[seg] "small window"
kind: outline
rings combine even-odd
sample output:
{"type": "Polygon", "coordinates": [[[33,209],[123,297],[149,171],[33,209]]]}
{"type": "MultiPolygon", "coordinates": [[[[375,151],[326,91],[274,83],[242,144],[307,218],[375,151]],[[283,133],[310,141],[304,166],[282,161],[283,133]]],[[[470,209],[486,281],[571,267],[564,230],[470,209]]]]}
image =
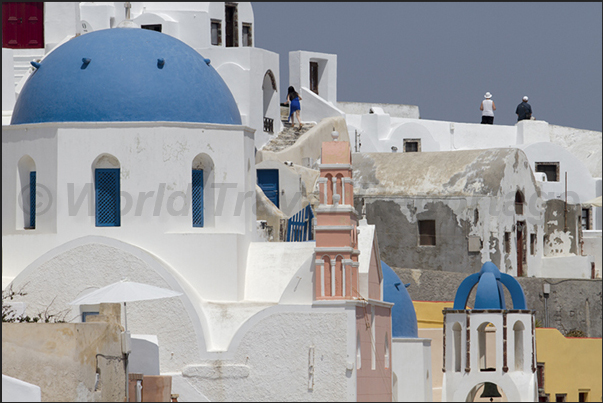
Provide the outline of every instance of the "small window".
{"type": "Polygon", "coordinates": [[[582,208],[582,229],[585,230],[591,230],[592,228],[592,217],[591,208],[582,208]]]}
{"type": "Polygon", "coordinates": [[[511,253],[511,233],[509,232],[505,232],[504,237],[504,241],[505,253],[511,253]]]}
{"type": "Polygon", "coordinates": [[[82,312],[82,322],[86,322],[88,317],[90,316],[99,315],[99,312],[82,312]]]}
{"type": "Polygon", "coordinates": [[[418,220],[419,230],[419,245],[424,246],[436,246],[436,241],[435,220],[418,220]]]}
{"type": "Polygon", "coordinates": [[[587,402],[588,400],[588,392],[579,392],[578,397],[579,398],[578,401],[581,402],[587,402]]]}
{"type": "Polygon", "coordinates": [[[193,223],[193,227],[203,227],[204,221],[203,206],[204,208],[203,191],[203,170],[192,170],[192,203],[193,223]]]}
{"type": "Polygon", "coordinates": [[[566,402],[567,400],[567,394],[556,394],[555,397],[555,401],[558,402],[566,402]]]}
{"type": "Polygon", "coordinates": [[[535,255],[536,253],[537,234],[530,234],[530,247],[531,255],[535,255]]]}
{"type": "Polygon", "coordinates": [[[162,32],[162,24],[150,24],[146,25],[141,25],[141,28],[158,32],[162,32]]]}
{"type": "Polygon", "coordinates": [[[537,380],[538,386],[539,396],[543,396],[544,395],[545,385],[545,363],[543,362],[538,362],[537,365],[537,380]]]}
{"type": "Polygon", "coordinates": [[[548,182],[559,182],[559,162],[535,162],[535,171],[545,173],[548,182]]]}
{"type": "Polygon", "coordinates": [[[211,23],[211,44],[217,46],[221,46],[222,42],[221,21],[217,20],[212,20],[211,23]]]}
{"type": "Polygon", "coordinates": [[[519,191],[517,191],[515,197],[515,213],[518,215],[523,215],[524,210],[524,206],[525,200],[523,194],[519,191]]]}
{"type": "Polygon", "coordinates": [[[420,139],[405,139],[404,138],[403,143],[404,152],[420,152],[421,150],[421,144],[420,139]]]}
{"type": "Polygon", "coordinates": [[[30,171],[30,184],[29,188],[30,192],[29,199],[29,209],[30,213],[29,218],[29,227],[26,229],[35,229],[36,221],[36,194],[37,190],[36,185],[36,171],[30,171]]]}
{"type": "Polygon", "coordinates": [[[311,62],[309,63],[310,67],[309,71],[310,75],[310,90],[316,94],[319,95],[318,68],[318,63],[316,62],[311,62]]]}
{"type": "Polygon", "coordinates": [[[120,169],[95,169],[96,218],[96,226],[120,226],[120,183],[119,179],[120,173],[120,169]]]}
{"type": "Polygon", "coordinates": [[[252,28],[251,24],[247,23],[243,23],[242,26],[242,46],[252,47],[252,28]]]}

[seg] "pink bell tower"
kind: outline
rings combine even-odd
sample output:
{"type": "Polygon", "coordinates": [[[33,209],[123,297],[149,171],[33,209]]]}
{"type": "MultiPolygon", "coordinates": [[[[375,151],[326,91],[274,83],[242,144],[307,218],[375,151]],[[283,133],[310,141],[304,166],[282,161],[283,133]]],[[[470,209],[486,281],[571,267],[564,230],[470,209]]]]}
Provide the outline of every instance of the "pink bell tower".
{"type": "Polygon", "coordinates": [[[315,295],[317,300],[340,299],[352,299],[359,296],[358,289],[358,258],[357,213],[354,209],[351,154],[350,143],[337,141],[339,135],[337,131],[332,132],[333,141],[322,143],[319,184],[320,198],[320,203],[316,211],[316,267],[315,295]]]}

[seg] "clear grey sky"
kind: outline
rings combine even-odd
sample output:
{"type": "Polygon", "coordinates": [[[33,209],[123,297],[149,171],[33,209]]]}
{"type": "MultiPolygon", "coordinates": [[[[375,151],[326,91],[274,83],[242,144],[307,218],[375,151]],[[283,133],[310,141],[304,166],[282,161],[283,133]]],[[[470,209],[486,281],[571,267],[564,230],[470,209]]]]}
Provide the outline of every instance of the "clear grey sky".
{"type": "Polygon", "coordinates": [[[471,3],[393,2],[378,3],[360,2],[252,2],[255,22],[255,46],[280,54],[280,99],[284,102],[289,75],[288,56],[290,51],[303,50],[337,54],[338,101],[350,101],[418,105],[422,119],[480,123],[481,119],[480,105],[486,91],[492,92],[496,108],[494,124],[512,125],[516,123],[515,108],[527,94],[535,118],[556,125],[602,131],[602,2],[584,2],[471,3]]]}

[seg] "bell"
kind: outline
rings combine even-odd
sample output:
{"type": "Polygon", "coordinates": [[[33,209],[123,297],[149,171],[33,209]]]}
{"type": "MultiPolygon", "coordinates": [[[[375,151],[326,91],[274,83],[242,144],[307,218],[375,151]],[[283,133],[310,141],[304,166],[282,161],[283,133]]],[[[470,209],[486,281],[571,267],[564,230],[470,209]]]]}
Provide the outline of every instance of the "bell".
{"type": "Polygon", "coordinates": [[[498,388],[496,384],[489,382],[485,382],[483,392],[480,397],[481,398],[490,398],[491,403],[492,402],[494,397],[495,398],[502,397],[498,390],[498,388]]]}

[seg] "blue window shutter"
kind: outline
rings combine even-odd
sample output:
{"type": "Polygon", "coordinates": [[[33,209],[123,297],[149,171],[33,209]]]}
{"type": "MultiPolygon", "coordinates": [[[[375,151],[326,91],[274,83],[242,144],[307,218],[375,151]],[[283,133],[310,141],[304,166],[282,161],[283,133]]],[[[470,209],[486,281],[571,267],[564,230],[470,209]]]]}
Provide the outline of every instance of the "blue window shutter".
{"type": "Polygon", "coordinates": [[[192,170],[192,203],[193,223],[193,227],[203,227],[204,223],[204,205],[203,194],[204,196],[203,187],[203,170],[192,170]]]}
{"type": "Polygon", "coordinates": [[[29,189],[30,193],[30,210],[29,228],[35,228],[36,214],[36,171],[30,171],[30,185],[29,189]]]}
{"type": "Polygon", "coordinates": [[[96,203],[96,226],[120,226],[120,169],[95,169],[96,203]]]}

